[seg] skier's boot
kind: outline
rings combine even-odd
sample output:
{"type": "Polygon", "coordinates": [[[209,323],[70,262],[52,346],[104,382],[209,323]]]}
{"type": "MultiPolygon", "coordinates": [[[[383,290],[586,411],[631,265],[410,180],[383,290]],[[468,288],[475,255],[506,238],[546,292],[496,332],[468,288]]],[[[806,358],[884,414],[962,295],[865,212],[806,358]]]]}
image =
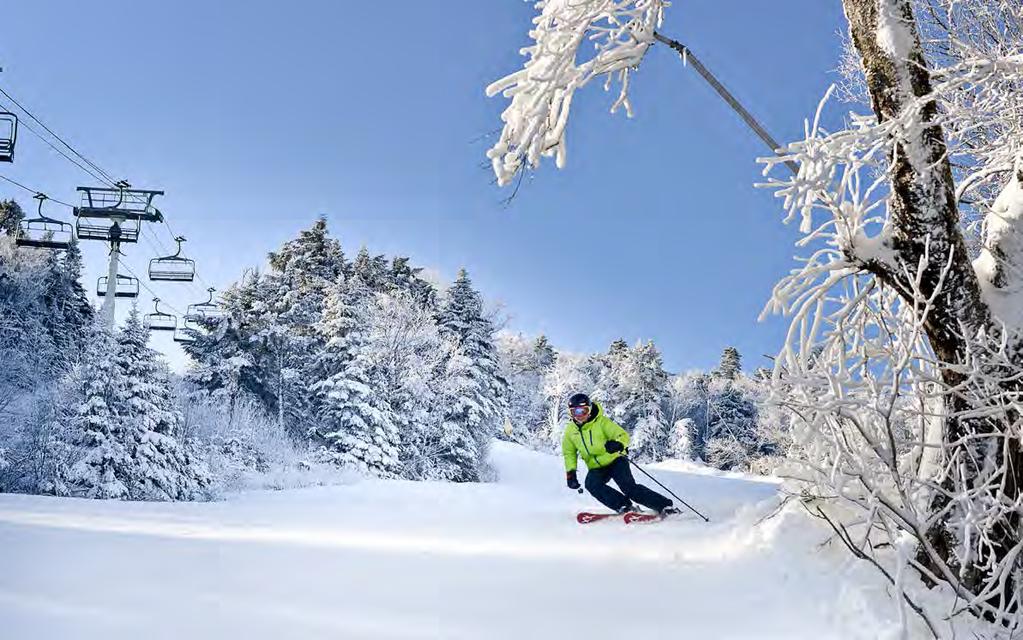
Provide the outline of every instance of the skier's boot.
{"type": "Polygon", "coordinates": [[[669,505],[660,510],[659,514],[662,519],[674,515],[678,515],[682,512],[680,510],[672,505],[669,505]]]}
{"type": "Polygon", "coordinates": [[[632,502],[628,502],[618,509],[618,513],[623,514],[633,512],[638,512],[637,508],[632,502]]]}

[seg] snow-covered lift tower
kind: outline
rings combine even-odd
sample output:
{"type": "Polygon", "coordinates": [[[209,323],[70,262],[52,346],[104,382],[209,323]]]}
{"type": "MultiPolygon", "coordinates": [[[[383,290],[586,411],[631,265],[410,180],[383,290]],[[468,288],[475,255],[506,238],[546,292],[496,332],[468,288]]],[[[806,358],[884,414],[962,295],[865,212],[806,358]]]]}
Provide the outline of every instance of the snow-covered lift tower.
{"type": "MultiPolygon", "coordinates": [[[[162,222],[163,215],[153,204],[153,199],[159,195],[163,195],[164,191],[131,189],[129,183],[123,180],[116,183],[114,188],[100,187],[77,187],[82,194],[81,205],[75,208],[76,232],[80,240],[94,240],[108,242],[111,249],[106,282],[117,282],[119,249],[121,244],[138,242],[142,222],[162,222]]],[[[115,315],[115,301],[118,295],[105,295],[102,310],[108,326],[113,327],[115,315]]]]}

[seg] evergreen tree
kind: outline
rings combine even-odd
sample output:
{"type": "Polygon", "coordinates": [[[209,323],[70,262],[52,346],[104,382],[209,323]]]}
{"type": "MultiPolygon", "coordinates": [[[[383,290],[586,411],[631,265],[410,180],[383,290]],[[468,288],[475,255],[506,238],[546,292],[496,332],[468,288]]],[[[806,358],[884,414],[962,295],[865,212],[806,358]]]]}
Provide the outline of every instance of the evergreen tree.
{"type": "Polygon", "coordinates": [[[422,279],[419,275],[423,269],[411,267],[408,257],[395,257],[392,262],[388,279],[391,292],[399,294],[404,293],[409,295],[416,303],[425,308],[433,309],[436,304],[436,290],[430,283],[422,279]]]}
{"type": "Polygon", "coordinates": [[[554,364],[557,354],[545,335],[541,334],[536,339],[533,345],[534,362],[533,363],[535,371],[542,374],[547,372],[554,364]]]}
{"type": "Polygon", "coordinates": [[[488,426],[493,416],[489,415],[484,393],[475,374],[472,359],[466,356],[462,349],[449,342],[448,351],[438,376],[441,381],[438,399],[441,409],[436,428],[428,434],[427,443],[428,449],[433,452],[434,464],[430,471],[431,478],[459,482],[473,482],[485,479],[488,474],[486,458],[491,430],[488,426]]]}
{"type": "Polygon", "coordinates": [[[444,403],[438,398],[445,379],[443,368],[446,361],[446,344],[439,334],[431,309],[424,307],[409,292],[393,295],[375,295],[367,321],[369,335],[365,353],[370,367],[376,374],[376,391],[392,407],[400,438],[399,447],[401,467],[400,477],[416,480],[434,476],[432,471],[439,453],[441,411],[444,403]]]}
{"type": "Polygon", "coordinates": [[[389,288],[391,284],[390,268],[383,255],[371,256],[368,250],[364,245],[360,250],[352,266],[352,273],[359,277],[363,284],[370,290],[376,292],[383,291],[389,288]]]}
{"type": "Polygon", "coordinates": [[[618,339],[611,343],[608,353],[592,356],[590,360],[590,376],[595,382],[595,387],[590,395],[602,405],[609,415],[627,429],[631,430],[632,424],[625,425],[627,421],[620,409],[623,403],[623,395],[620,388],[623,372],[629,353],[628,344],[622,339],[618,339]]]}
{"type": "Polygon", "coordinates": [[[741,357],[738,351],[735,347],[730,346],[725,348],[722,354],[719,366],[714,373],[715,376],[728,380],[735,380],[737,376],[741,373],[741,357]]]}
{"type": "Polygon", "coordinates": [[[709,430],[706,446],[706,461],[713,466],[723,469],[748,468],[750,459],[756,456],[758,448],[757,429],[757,407],[746,392],[743,378],[730,379],[718,377],[709,387],[709,430]]]}
{"type": "Polygon", "coordinates": [[[637,459],[648,461],[657,461],[668,457],[672,439],[671,426],[663,411],[666,394],[667,375],[663,368],[662,357],[653,342],[649,341],[626,351],[622,359],[618,389],[621,397],[619,405],[615,407],[615,413],[632,433],[632,443],[630,449],[637,459]]]}
{"type": "Polygon", "coordinates": [[[21,222],[25,216],[24,212],[20,205],[12,199],[0,200],[0,232],[11,237],[15,236],[21,222]]]}
{"type": "Polygon", "coordinates": [[[449,397],[443,422],[451,433],[458,432],[456,436],[447,434],[444,442],[460,443],[464,440],[462,432],[475,443],[475,450],[464,450],[474,456],[473,469],[467,469],[464,479],[477,480],[487,475],[486,456],[490,440],[502,428],[507,406],[505,394],[507,383],[501,376],[494,339],[494,327],[483,313],[482,301],[463,268],[447,293],[445,301],[438,314],[438,326],[442,337],[448,340],[454,347],[447,373],[453,381],[446,389],[449,397]]]}
{"type": "Polygon", "coordinates": [[[82,256],[77,240],[73,240],[64,252],[48,251],[43,280],[43,310],[44,326],[50,335],[55,349],[53,365],[58,369],[66,371],[75,363],[82,352],[85,340],[95,313],[80,282],[82,271],[82,256]]]}
{"type": "Polygon", "coordinates": [[[501,432],[500,437],[533,446],[546,446],[544,431],[547,411],[544,389],[544,379],[553,366],[556,355],[544,336],[529,341],[521,335],[502,334],[497,341],[501,375],[507,382],[508,413],[509,433],[501,432]]]}
{"type": "Polygon", "coordinates": [[[709,403],[709,386],[710,377],[702,372],[691,372],[673,378],[668,385],[667,414],[669,423],[674,425],[672,434],[671,457],[683,457],[696,460],[705,460],[706,446],[710,428],[708,415],[709,403]]]}
{"type": "Polygon", "coordinates": [[[393,476],[399,468],[398,454],[399,438],[392,410],[377,388],[367,350],[367,338],[363,313],[370,293],[357,273],[346,285],[342,279],[329,290],[322,319],[317,327],[326,345],[317,361],[316,370],[320,381],[313,384],[312,389],[318,398],[319,414],[313,438],[321,443],[325,456],[338,462],[356,465],[360,468],[382,476],[393,476]]]}
{"type": "Polygon", "coordinates": [[[269,262],[271,267],[288,286],[295,296],[302,297],[314,292],[322,293],[343,274],[347,271],[348,267],[340,243],[329,236],[326,219],[320,216],[310,229],[301,231],[296,239],[288,241],[277,251],[269,253],[269,262]]]}
{"type": "Polygon", "coordinates": [[[117,345],[112,334],[99,323],[95,323],[89,335],[86,350],[78,371],[69,381],[77,387],[79,399],[78,406],[72,419],[73,443],[82,450],[82,457],[71,469],[67,484],[73,493],[92,498],[105,498],[124,499],[130,496],[127,480],[131,475],[131,452],[126,446],[124,422],[117,411],[117,402],[125,386],[121,373],[115,362],[117,345]]]}
{"type": "Polygon", "coordinates": [[[148,347],[148,331],[142,326],[137,307],[133,306],[125,324],[117,336],[118,349],[114,362],[122,386],[116,400],[124,446],[130,452],[132,464],[125,472],[124,482],[132,499],[147,500],[179,500],[199,498],[211,480],[195,455],[175,437],[180,418],[172,397],[168,372],[155,351],[148,347]]]}

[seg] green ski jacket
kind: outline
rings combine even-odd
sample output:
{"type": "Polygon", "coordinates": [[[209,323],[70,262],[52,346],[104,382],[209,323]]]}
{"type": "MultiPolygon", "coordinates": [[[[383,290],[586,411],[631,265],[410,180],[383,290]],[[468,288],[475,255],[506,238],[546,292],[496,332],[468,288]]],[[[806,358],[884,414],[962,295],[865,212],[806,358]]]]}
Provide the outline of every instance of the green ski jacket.
{"type": "Polygon", "coordinates": [[[565,428],[562,443],[562,449],[566,471],[574,471],[577,467],[578,457],[581,456],[588,469],[602,468],[609,465],[624,454],[624,451],[609,454],[605,449],[605,443],[610,440],[616,440],[627,448],[629,444],[629,435],[623,428],[606,416],[600,404],[593,402],[593,414],[588,421],[578,426],[571,418],[565,428]]]}

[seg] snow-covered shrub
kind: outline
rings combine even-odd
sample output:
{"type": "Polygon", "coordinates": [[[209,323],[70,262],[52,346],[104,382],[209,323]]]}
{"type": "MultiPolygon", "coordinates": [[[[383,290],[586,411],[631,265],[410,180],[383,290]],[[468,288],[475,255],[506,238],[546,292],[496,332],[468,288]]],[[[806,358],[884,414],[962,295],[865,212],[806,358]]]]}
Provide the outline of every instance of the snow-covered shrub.
{"type": "Polygon", "coordinates": [[[194,393],[181,395],[181,412],[183,416],[183,432],[187,433],[189,441],[199,443],[204,452],[206,463],[214,480],[210,491],[217,497],[235,491],[251,489],[281,489],[344,482],[345,474],[336,468],[316,463],[305,446],[297,446],[275,418],[266,414],[257,400],[242,395],[231,407],[205,394],[194,393]]]}

